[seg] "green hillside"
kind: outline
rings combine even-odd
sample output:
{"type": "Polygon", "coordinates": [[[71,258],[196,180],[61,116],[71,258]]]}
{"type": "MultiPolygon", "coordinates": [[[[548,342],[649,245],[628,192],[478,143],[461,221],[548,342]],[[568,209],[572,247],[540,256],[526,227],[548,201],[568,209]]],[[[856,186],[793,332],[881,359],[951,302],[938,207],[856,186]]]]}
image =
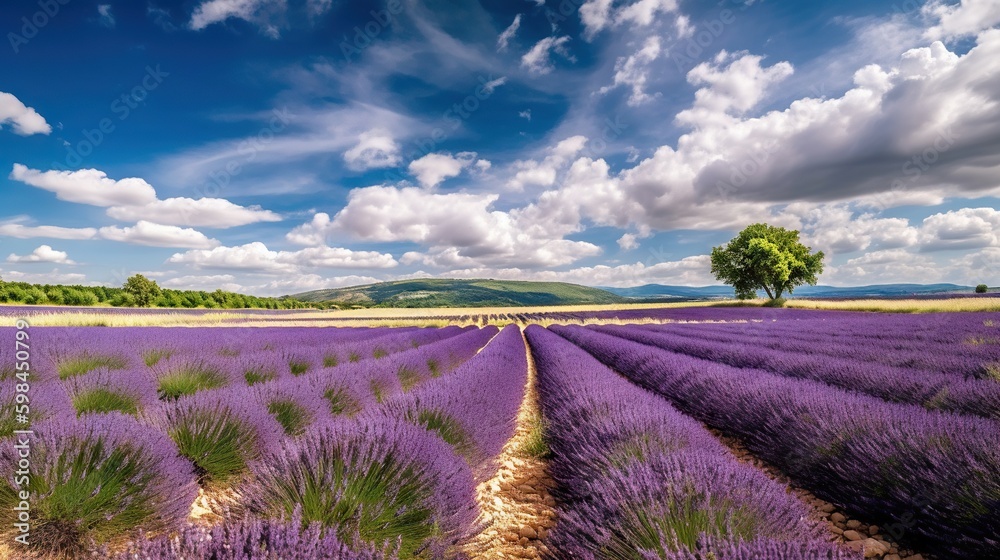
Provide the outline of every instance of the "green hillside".
{"type": "Polygon", "coordinates": [[[490,307],[617,303],[626,299],[604,290],[560,282],[539,282],[488,280],[417,279],[381,283],[343,288],[312,291],[288,296],[306,302],[328,302],[346,306],[373,307],[490,307]]]}

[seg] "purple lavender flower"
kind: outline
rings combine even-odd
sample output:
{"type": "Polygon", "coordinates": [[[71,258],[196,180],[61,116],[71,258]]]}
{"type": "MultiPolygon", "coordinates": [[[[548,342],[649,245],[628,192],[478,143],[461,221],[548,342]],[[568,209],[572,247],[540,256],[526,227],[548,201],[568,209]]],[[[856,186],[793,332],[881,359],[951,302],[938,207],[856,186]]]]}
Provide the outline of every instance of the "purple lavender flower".
{"type": "Polygon", "coordinates": [[[29,390],[21,398],[27,398],[27,403],[18,402],[17,380],[11,380],[0,383],[0,438],[5,438],[11,436],[15,430],[28,429],[37,422],[50,418],[68,416],[73,415],[73,405],[63,384],[57,381],[35,381],[29,377],[29,390]],[[26,408],[28,413],[23,414],[27,421],[22,423],[18,418],[26,408]]]}
{"type": "Polygon", "coordinates": [[[323,531],[319,524],[312,524],[304,528],[300,515],[293,515],[289,521],[277,520],[248,519],[237,521],[227,521],[211,528],[195,525],[188,525],[177,535],[162,536],[149,539],[138,539],[127,547],[127,552],[115,556],[115,560],[172,560],[179,559],[244,560],[386,560],[397,557],[391,550],[377,550],[358,543],[358,538],[346,545],[331,531],[323,531]]]}

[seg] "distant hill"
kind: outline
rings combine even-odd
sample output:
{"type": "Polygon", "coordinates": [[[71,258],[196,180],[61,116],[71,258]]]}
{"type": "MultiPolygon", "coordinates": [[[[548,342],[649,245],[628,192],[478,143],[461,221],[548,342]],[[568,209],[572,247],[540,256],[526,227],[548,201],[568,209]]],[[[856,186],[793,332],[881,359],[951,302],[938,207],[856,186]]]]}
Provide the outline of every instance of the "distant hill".
{"type": "Polygon", "coordinates": [[[318,290],[287,296],[305,302],[324,302],[365,307],[485,307],[587,304],[604,304],[625,302],[625,298],[601,289],[560,282],[535,282],[475,279],[471,280],[440,279],[417,279],[379,283],[335,289],[318,290]]]}
{"type": "MultiPolygon", "coordinates": [[[[895,298],[907,296],[941,294],[953,292],[964,293],[971,293],[972,287],[950,284],[885,284],[855,287],[803,286],[795,289],[793,297],[828,298],[895,298]]],[[[650,284],[642,286],[627,288],[603,288],[607,291],[630,299],[653,300],[710,299],[733,297],[734,293],[730,286],[715,286],[693,287],[650,284]]]]}

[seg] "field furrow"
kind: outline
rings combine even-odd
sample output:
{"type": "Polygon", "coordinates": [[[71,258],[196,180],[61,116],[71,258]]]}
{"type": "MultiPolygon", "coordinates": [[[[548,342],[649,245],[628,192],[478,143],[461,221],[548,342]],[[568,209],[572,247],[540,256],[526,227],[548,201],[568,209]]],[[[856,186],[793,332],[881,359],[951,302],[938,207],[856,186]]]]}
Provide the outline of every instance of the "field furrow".
{"type": "Polygon", "coordinates": [[[513,558],[541,558],[550,551],[542,544],[556,520],[555,502],[550,492],[554,482],[548,472],[547,449],[545,444],[537,393],[537,374],[530,348],[524,340],[528,372],[524,395],[517,417],[517,423],[514,435],[506,444],[497,459],[498,467],[492,477],[477,486],[477,496],[484,528],[463,547],[468,557],[495,560],[513,558]]]}

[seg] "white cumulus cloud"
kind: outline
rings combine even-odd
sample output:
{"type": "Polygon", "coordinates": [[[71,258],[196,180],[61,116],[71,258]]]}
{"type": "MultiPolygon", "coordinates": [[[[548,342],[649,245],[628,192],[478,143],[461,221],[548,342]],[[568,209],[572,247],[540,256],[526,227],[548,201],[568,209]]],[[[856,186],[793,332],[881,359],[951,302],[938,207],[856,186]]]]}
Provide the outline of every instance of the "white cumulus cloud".
{"type": "Polygon", "coordinates": [[[221,242],[209,238],[202,233],[192,229],[154,223],[143,221],[139,221],[133,226],[126,227],[108,226],[99,229],[99,235],[104,239],[133,244],[157,247],[180,248],[206,248],[218,246],[221,242]]]}
{"type": "Polygon", "coordinates": [[[26,136],[37,134],[47,134],[51,133],[51,127],[41,115],[32,108],[26,106],[11,93],[0,92],[0,127],[11,125],[16,134],[26,136]]]}
{"type": "Polygon", "coordinates": [[[29,254],[25,255],[19,255],[12,253],[7,257],[6,261],[10,263],[50,263],[71,265],[76,263],[68,258],[68,254],[63,251],[54,250],[50,245],[41,245],[29,254]]]}
{"type": "Polygon", "coordinates": [[[981,31],[1000,24],[1000,4],[994,0],[962,0],[958,3],[941,0],[931,0],[922,7],[922,13],[936,24],[926,31],[925,36],[933,40],[953,38],[977,34],[981,31]]]}
{"type": "Polygon", "coordinates": [[[476,152],[461,152],[454,155],[447,153],[431,153],[411,162],[408,168],[409,173],[415,176],[421,185],[428,188],[434,187],[447,179],[458,176],[463,170],[475,162],[476,152]]]}
{"type": "Polygon", "coordinates": [[[615,65],[615,72],[612,85],[602,87],[598,92],[603,94],[619,86],[624,86],[630,88],[631,92],[627,102],[631,106],[636,106],[655,98],[644,90],[651,70],[649,65],[661,55],[661,47],[659,38],[655,36],[649,38],[644,42],[643,47],[630,56],[619,58],[615,65]]]}
{"type": "Polygon", "coordinates": [[[262,222],[274,222],[282,219],[279,215],[256,206],[246,207],[237,205],[225,199],[209,198],[194,199],[183,197],[158,199],[154,187],[141,178],[110,179],[103,171],[95,169],[83,169],[75,171],[41,171],[28,168],[20,164],[15,164],[9,178],[55,193],[59,200],[108,208],[107,213],[112,218],[125,221],[135,221],[144,220],[164,225],[227,228],[262,222]]]}
{"type": "Polygon", "coordinates": [[[296,274],[303,268],[354,268],[361,269],[397,267],[397,262],[390,254],[371,251],[354,251],[344,248],[324,247],[312,247],[295,251],[275,251],[268,249],[264,243],[258,241],[239,246],[220,246],[209,249],[190,250],[184,253],[177,253],[170,257],[168,263],[189,265],[199,268],[238,270],[245,270],[262,273],[281,273],[296,274]]]}

